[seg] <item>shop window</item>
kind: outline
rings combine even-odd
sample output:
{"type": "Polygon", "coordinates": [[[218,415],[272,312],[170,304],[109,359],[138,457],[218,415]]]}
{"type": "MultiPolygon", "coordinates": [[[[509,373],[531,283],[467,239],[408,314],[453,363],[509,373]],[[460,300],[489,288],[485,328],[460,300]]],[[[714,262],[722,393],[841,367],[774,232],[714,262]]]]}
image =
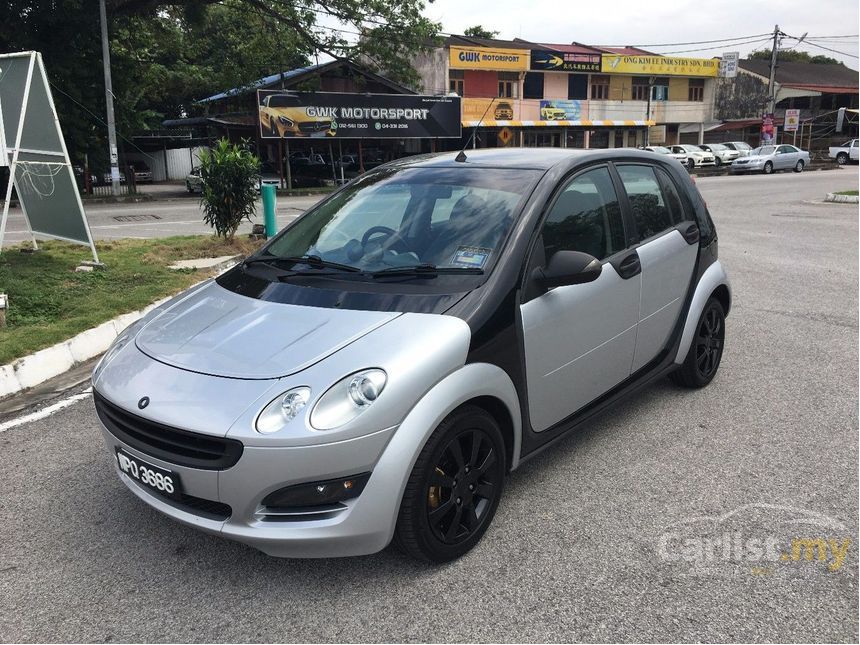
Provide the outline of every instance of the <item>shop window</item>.
{"type": "Polygon", "coordinates": [[[665,77],[660,77],[655,79],[652,89],[652,101],[667,101],[669,96],[669,79],[665,77]]]}
{"type": "Polygon", "coordinates": [[[609,85],[610,81],[609,76],[603,75],[591,75],[591,99],[609,99],[609,85]]]}
{"type": "Polygon", "coordinates": [[[704,98],[704,79],[689,79],[688,100],[691,101],[703,102],[704,98]]]}
{"type": "Polygon", "coordinates": [[[449,92],[453,92],[462,97],[464,94],[464,70],[449,70],[449,92]]]}
{"type": "Polygon", "coordinates": [[[544,96],[544,74],[541,72],[526,72],[523,87],[523,98],[528,99],[542,99],[544,96]]]}
{"type": "Polygon", "coordinates": [[[573,100],[586,100],[588,97],[588,74],[568,74],[568,94],[567,98],[573,100]]]}
{"type": "Polygon", "coordinates": [[[503,98],[518,98],[519,78],[518,73],[504,72],[500,72],[498,75],[498,97],[503,98]]]}
{"type": "Polygon", "coordinates": [[[633,77],[632,82],[632,100],[641,101],[647,101],[649,88],[649,79],[646,77],[633,77]]]}

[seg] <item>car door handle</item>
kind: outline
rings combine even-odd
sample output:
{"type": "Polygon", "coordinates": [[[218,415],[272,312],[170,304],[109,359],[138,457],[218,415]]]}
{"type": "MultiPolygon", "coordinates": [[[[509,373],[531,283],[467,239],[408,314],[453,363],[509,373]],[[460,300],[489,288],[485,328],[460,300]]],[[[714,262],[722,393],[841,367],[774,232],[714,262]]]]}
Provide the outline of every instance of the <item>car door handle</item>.
{"type": "Polygon", "coordinates": [[[698,243],[700,239],[700,233],[698,225],[694,223],[690,224],[683,224],[679,226],[679,231],[689,245],[692,245],[698,243]]]}
{"type": "Polygon", "coordinates": [[[613,263],[614,267],[622,279],[629,279],[641,273],[641,263],[637,252],[633,251],[632,253],[620,259],[620,260],[617,264],[613,263]]]}

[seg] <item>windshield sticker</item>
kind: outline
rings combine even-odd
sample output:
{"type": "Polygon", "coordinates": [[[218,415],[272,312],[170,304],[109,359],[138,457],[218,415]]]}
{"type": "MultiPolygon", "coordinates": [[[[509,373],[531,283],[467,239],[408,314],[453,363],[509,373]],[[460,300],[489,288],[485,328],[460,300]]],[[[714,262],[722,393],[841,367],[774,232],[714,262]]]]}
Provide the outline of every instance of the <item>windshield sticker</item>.
{"type": "Polygon", "coordinates": [[[476,268],[483,268],[493,250],[489,248],[466,246],[459,246],[452,259],[451,264],[454,266],[476,268]]]}

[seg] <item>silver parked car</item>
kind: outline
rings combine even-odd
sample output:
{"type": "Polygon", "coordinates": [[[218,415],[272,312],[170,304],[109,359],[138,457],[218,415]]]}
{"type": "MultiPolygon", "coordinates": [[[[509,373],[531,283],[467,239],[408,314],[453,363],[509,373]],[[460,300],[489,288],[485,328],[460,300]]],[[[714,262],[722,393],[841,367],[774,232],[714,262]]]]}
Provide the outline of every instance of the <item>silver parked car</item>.
{"type": "Polygon", "coordinates": [[[792,145],[784,144],[762,146],[751,151],[749,156],[737,159],[733,162],[730,169],[733,173],[756,172],[762,172],[767,175],[779,170],[791,170],[801,173],[810,162],[810,154],[792,145]]]}
{"type": "Polygon", "coordinates": [[[674,152],[666,146],[653,145],[644,147],[643,149],[655,153],[667,155],[679,161],[685,165],[688,157],[687,153],[680,153],[674,152]]]}
{"type": "Polygon", "coordinates": [[[116,473],[133,494],[158,511],[189,526],[251,545],[275,556],[322,557],[367,554],[383,549],[393,539],[410,555],[437,563],[458,557],[476,545],[494,517],[508,472],[655,379],[668,375],[685,387],[705,387],[714,377],[721,362],[731,295],[727,274],[718,258],[716,231],[705,204],[684,168],[664,155],[634,150],[502,149],[411,157],[370,170],[318,203],[240,265],[170,300],[124,331],[93,370],[94,404],[116,473]]]}
{"type": "Polygon", "coordinates": [[[185,182],[186,188],[189,193],[203,193],[203,181],[199,167],[195,167],[186,175],[185,182]]]}

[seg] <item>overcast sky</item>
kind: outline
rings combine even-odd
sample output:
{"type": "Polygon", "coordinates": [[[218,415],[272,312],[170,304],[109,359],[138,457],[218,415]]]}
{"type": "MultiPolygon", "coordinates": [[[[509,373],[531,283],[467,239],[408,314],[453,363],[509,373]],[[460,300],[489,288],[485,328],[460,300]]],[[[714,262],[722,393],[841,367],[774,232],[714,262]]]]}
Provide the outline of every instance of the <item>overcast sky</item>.
{"type": "MultiPolygon", "coordinates": [[[[476,2],[465,0],[436,0],[426,6],[425,16],[442,23],[444,32],[461,33],[467,27],[479,24],[490,30],[499,32],[499,38],[510,39],[517,37],[538,42],[577,42],[606,45],[646,45],[693,42],[735,38],[772,32],[776,23],[787,34],[798,37],[807,31],[810,37],[840,36],[858,34],[858,0],[721,0],[717,2],[702,0],[675,0],[668,2],[621,0],[579,2],[551,0],[499,0],[476,2]]],[[[769,45],[763,42],[749,44],[715,43],[716,48],[683,51],[711,45],[685,45],[649,48],[658,53],[675,53],[679,55],[708,57],[720,55],[723,51],[740,51],[742,57],[751,51],[769,45]]],[[[854,55],[849,56],[826,51],[802,42],[797,48],[812,54],[825,54],[840,60],[853,69],[858,69],[858,40],[856,36],[849,39],[816,41],[821,45],[854,55]]],[[[785,39],[782,45],[786,49],[798,41],[785,39]]]]}

